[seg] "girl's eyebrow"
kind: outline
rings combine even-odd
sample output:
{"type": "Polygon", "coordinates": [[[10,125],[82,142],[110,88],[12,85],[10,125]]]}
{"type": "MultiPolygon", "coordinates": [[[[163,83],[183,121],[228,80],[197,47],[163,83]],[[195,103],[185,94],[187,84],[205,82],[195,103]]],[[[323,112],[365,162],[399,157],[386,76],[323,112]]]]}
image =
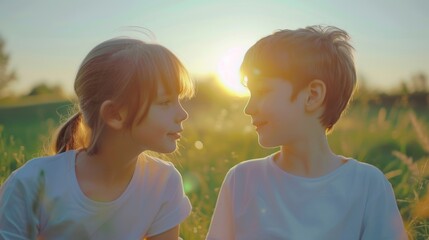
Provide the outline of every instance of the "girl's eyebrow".
{"type": "Polygon", "coordinates": [[[155,100],[158,101],[162,101],[168,99],[170,99],[170,96],[168,95],[162,94],[164,95],[158,95],[155,100]]]}
{"type": "Polygon", "coordinates": [[[163,91],[159,93],[158,92],[157,99],[171,98],[175,98],[174,97],[178,96],[178,94],[172,93],[167,93],[163,91]]]}
{"type": "Polygon", "coordinates": [[[167,92],[164,88],[159,88],[157,91],[157,97],[165,97],[169,95],[171,95],[171,94],[167,92]]]}

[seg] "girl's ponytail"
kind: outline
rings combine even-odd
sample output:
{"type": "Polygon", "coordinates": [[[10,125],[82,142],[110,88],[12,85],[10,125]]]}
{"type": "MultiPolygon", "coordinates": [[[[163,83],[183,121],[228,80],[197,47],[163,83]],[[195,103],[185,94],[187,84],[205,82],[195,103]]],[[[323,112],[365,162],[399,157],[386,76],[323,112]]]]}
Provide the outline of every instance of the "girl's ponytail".
{"type": "Polygon", "coordinates": [[[82,121],[82,112],[79,111],[67,120],[59,129],[56,135],[53,139],[52,150],[53,153],[56,154],[64,152],[70,150],[84,148],[86,141],[86,133],[82,121]]]}

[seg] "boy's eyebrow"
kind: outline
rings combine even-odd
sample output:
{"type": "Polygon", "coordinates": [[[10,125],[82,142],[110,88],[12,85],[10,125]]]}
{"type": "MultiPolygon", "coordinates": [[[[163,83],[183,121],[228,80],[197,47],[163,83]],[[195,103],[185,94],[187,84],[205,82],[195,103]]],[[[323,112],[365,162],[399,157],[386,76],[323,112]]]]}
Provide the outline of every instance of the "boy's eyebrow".
{"type": "Polygon", "coordinates": [[[248,81],[247,84],[247,86],[248,88],[252,88],[264,86],[268,86],[267,82],[263,80],[259,78],[255,79],[254,77],[253,79],[248,81]]]}
{"type": "Polygon", "coordinates": [[[251,92],[253,90],[251,89],[256,89],[265,88],[269,86],[263,81],[253,81],[248,83],[247,84],[247,90],[248,88],[251,92]]]}

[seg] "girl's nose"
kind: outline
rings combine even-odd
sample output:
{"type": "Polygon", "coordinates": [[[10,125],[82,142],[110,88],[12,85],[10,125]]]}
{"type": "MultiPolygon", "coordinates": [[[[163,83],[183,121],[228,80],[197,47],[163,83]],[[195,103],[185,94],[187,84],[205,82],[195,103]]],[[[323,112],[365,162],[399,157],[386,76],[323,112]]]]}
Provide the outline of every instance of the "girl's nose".
{"type": "Polygon", "coordinates": [[[188,114],[181,104],[182,103],[179,103],[179,107],[177,117],[177,122],[179,123],[186,120],[188,118],[188,114]]]}

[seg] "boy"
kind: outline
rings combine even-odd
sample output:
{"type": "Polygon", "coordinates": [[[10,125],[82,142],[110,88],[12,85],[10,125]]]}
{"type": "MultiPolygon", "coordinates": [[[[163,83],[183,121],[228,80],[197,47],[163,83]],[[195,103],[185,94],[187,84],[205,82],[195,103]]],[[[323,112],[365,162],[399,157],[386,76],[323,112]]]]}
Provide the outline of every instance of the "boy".
{"type": "Polygon", "coordinates": [[[259,144],[264,147],[280,147],[280,151],[264,158],[246,161],[235,166],[228,173],[221,188],[207,238],[211,240],[218,239],[226,240],[231,239],[250,240],[255,239],[296,239],[300,240],[325,239],[361,239],[382,240],[407,239],[406,234],[391,185],[386,179],[381,171],[373,166],[333,153],[328,144],[326,133],[331,130],[348,104],[356,84],[356,73],[348,33],[335,27],[314,26],[303,29],[279,31],[260,40],[246,52],[241,68],[251,95],[244,112],[250,116],[258,134],[259,144]]]}

